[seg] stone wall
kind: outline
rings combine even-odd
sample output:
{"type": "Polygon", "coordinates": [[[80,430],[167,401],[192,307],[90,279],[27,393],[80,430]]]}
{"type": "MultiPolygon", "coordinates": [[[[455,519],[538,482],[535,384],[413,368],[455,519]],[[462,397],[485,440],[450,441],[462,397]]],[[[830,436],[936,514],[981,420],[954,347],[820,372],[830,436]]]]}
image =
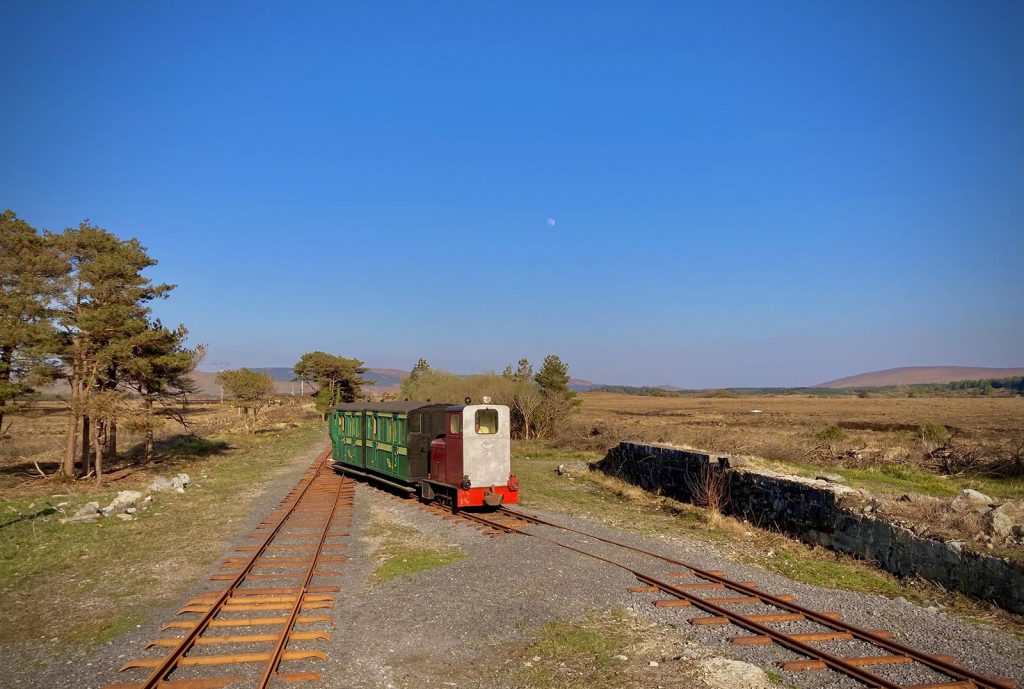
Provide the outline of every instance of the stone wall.
{"type": "Polygon", "coordinates": [[[750,468],[737,458],[666,446],[622,442],[594,467],[652,492],[693,503],[693,489],[701,484],[702,472],[722,472],[729,497],[724,511],[758,525],[870,561],[899,576],[921,576],[950,589],[993,602],[1014,613],[1024,613],[1024,564],[968,550],[963,543],[938,541],[920,537],[909,530],[873,516],[867,508],[871,498],[863,492],[838,484],[750,468]]]}

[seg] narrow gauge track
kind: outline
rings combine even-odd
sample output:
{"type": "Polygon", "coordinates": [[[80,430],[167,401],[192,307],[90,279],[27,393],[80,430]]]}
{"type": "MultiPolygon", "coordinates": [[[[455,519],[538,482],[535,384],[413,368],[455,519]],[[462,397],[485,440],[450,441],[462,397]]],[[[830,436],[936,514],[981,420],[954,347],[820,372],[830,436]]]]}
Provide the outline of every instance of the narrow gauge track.
{"type": "Polygon", "coordinates": [[[351,518],[354,483],[332,471],[328,450],[320,454],[279,506],[248,536],[253,542],[236,548],[239,555],[225,560],[211,582],[228,582],[225,588],[199,594],[177,613],[188,618],[165,624],[162,631],[183,630],[184,635],[154,639],[146,648],[171,649],[162,657],[134,659],[123,664],[119,671],[146,670],[150,674],[142,681],[107,685],[107,689],[218,689],[234,683],[265,689],[280,682],[318,681],[321,676],[312,670],[282,671],[281,664],[327,657],[320,648],[292,648],[292,642],[330,639],[322,627],[331,617],[308,612],[333,607],[333,594],[341,589],[336,585],[317,583],[341,574],[328,566],[345,562],[344,550],[351,518]],[[232,667],[232,674],[205,674],[222,666],[232,667]]]}
{"type": "Polygon", "coordinates": [[[867,630],[843,621],[839,613],[817,611],[797,603],[792,595],[771,595],[759,590],[756,583],[730,580],[721,571],[709,571],[669,557],[506,508],[501,508],[493,514],[459,513],[453,516],[490,530],[530,536],[628,571],[643,585],[628,589],[635,593],[661,593],[670,597],[655,600],[654,605],[660,608],[694,607],[708,614],[690,619],[691,625],[732,625],[751,633],[730,638],[731,643],[738,646],[775,643],[805,658],[779,663],[783,670],[832,670],[850,677],[868,686],[883,689],[1009,689],[1017,686],[1015,680],[991,678],[955,664],[953,658],[919,651],[892,640],[893,633],[882,630],[867,630]],[[643,572],[610,556],[600,554],[537,532],[520,530],[530,524],[614,547],[682,569],[667,576],[685,579],[683,583],[672,583],[643,572]],[[871,671],[866,667],[916,664],[913,674],[929,676],[933,681],[904,684],[871,671]],[[840,655],[813,645],[818,642],[847,642],[861,648],[870,648],[872,655],[840,655]],[[809,624],[813,629],[789,634],[769,625],[795,622],[809,624]],[[735,605],[758,606],[758,614],[749,614],[735,610],[735,605]]]}

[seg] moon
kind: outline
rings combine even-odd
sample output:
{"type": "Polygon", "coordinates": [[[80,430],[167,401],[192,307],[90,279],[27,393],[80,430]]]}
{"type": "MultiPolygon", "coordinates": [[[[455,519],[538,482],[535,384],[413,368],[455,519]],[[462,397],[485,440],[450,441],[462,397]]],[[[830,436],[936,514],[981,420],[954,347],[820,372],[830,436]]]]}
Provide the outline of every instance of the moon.
{"type": "Polygon", "coordinates": [[[546,221],[547,225],[551,227],[554,227],[557,223],[556,219],[549,217],[546,221]]]}

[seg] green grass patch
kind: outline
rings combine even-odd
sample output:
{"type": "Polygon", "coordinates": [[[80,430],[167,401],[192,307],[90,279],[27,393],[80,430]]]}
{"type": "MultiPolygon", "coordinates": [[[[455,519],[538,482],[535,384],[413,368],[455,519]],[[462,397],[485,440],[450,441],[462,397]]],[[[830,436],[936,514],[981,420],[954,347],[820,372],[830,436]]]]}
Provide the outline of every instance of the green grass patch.
{"type": "Polygon", "coordinates": [[[376,543],[375,556],[379,562],[371,577],[371,582],[376,583],[410,576],[423,571],[453,564],[468,557],[465,551],[427,538],[424,534],[411,527],[386,521],[383,517],[375,513],[371,519],[371,523],[364,533],[367,538],[376,543]]]}
{"type": "Polygon", "coordinates": [[[463,550],[402,549],[392,553],[376,569],[374,573],[374,579],[379,582],[412,575],[427,570],[448,565],[465,559],[467,555],[463,550]]]}
{"type": "Polygon", "coordinates": [[[148,509],[138,511],[134,522],[108,518],[85,524],[59,524],[59,518],[94,500],[105,506],[121,489],[143,490],[153,475],[140,476],[141,483],[98,488],[88,482],[53,485],[54,496],[0,500],[0,510],[10,517],[0,528],[0,604],[7,617],[0,629],[0,643],[56,638],[88,647],[105,641],[144,619],[152,608],[174,600],[213,564],[246,522],[252,501],[275,473],[301,453],[327,444],[322,424],[311,424],[265,434],[215,437],[199,443],[182,442],[176,449],[169,475],[187,472],[193,481],[184,494],[157,493],[148,509]],[[207,451],[210,442],[222,443],[222,452],[214,455],[207,451]]]}
{"type": "Polygon", "coordinates": [[[703,689],[707,686],[697,678],[692,661],[681,657],[687,642],[678,631],[666,625],[653,623],[647,618],[618,609],[605,612],[593,612],[579,620],[556,620],[531,631],[531,642],[499,654],[508,660],[479,664],[501,668],[495,683],[543,689],[646,689],[657,686],[663,689],[703,689]]]}
{"type": "Polygon", "coordinates": [[[774,552],[773,556],[744,558],[765,568],[799,582],[826,588],[835,588],[864,593],[876,593],[894,597],[903,594],[899,581],[883,572],[864,564],[822,551],[817,552],[814,557],[808,557],[799,552],[783,549],[774,552]]]}

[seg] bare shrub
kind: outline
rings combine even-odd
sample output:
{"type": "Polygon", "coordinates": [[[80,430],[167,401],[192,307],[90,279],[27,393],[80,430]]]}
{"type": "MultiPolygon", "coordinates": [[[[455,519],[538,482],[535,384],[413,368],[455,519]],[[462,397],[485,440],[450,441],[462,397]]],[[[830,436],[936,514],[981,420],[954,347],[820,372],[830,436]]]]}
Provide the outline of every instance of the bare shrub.
{"type": "Polygon", "coordinates": [[[728,478],[724,470],[714,467],[709,464],[703,464],[696,474],[687,474],[685,479],[693,504],[708,510],[710,521],[715,522],[722,516],[729,504],[728,478]]]}

